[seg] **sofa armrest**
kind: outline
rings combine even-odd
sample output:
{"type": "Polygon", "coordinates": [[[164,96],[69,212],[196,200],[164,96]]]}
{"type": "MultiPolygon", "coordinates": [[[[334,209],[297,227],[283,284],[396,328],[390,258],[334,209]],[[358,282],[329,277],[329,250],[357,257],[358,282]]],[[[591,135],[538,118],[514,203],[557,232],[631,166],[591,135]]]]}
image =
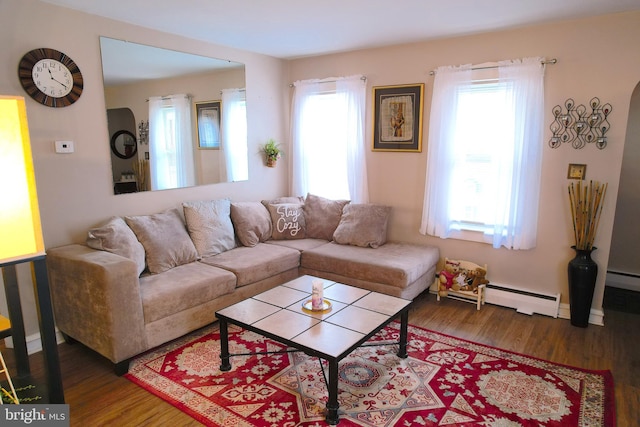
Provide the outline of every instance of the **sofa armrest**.
{"type": "Polygon", "coordinates": [[[84,344],[116,363],[123,361],[147,349],[140,289],[136,264],[127,258],[105,251],[91,249],[84,245],[75,244],[47,250],[47,265],[57,327],[64,333],[84,344]]]}

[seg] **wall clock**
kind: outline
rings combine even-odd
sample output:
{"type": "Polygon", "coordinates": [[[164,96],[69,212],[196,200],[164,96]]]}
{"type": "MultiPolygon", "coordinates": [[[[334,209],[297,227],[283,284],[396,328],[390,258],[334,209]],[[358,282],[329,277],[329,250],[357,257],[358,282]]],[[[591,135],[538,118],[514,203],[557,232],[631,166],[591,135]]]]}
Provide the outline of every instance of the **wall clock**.
{"type": "Polygon", "coordinates": [[[18,74],[22,87],[34,100],[50,107],[67,107],[79,99],[83,89],[83,79],[80,69],[70,57],[54,49],[46,48],[39,48],[26,53],[20,61],[18,70],[18,74]]]}

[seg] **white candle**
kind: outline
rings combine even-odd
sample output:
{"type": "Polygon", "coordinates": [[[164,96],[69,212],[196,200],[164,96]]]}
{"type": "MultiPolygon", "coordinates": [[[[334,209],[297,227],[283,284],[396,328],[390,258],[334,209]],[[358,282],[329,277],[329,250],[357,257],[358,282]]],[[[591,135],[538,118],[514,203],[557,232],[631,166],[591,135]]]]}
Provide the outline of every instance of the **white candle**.
{"type": "Polygon", "coordinates": [[[312,310],[323,310],[323,282],[317,279],[312,281],[312,310]]]}

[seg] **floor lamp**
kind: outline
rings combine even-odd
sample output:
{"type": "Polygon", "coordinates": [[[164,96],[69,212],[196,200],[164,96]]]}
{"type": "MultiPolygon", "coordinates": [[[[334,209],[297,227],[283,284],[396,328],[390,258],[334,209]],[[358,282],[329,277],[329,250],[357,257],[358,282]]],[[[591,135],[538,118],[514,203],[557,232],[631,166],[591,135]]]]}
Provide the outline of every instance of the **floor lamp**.
{"type": "Polygon", "coordinates": [[[31,263],[33,272],[38,319],[44,359],[47,384],[48,403],[64,403],[64,395],[62,386],[54,321],[46,267],[46,258],[40,220],[24,97],[0,96],[0,267],[2,271],[11,325],[11,333],[16,353],[16,362],[19,378],[29,375],[29,366],[16,269],[16,264],[31,263]]]}

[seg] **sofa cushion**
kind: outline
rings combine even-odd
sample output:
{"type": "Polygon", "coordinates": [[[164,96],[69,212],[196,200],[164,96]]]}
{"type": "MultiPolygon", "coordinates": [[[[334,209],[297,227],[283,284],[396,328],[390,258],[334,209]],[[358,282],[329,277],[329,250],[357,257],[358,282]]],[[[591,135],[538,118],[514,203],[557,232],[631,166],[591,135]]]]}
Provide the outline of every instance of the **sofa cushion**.
{"type": "Polygon", "coordinates": [[[201,259],[201,262],[227,270],[235,274],[237,279],[237,286],[239,287],[260,281],[291,269],[295,269],[299,266],[300,256],[300,251],[282,246],[262,243],[259,243],[252,247],[240,246],[220,254],[210,257],[201,259]]]}
{"type": "Polygon", "coordinates": [[[144,271],[146,265],[145,260],[145,250],[142,244],[138,240],[135,234],[122,218],[118,217],[112,217],[104,224],[98,227],[89,230],[86,242],[88,246],[94,249],[103,250],[128,258],[136,263],[138,276],[144,271]]]}
{"type": "Polygon", "coordinates": [[[270,240],[264,243],[269,244],[283,246],[294,249],[298,250],[300,252],[326,244],[329,241],[321,239],[317,239],[303,238],[305,239],[283,240],[270,240]]]}
{"type": "Polygon", "coordinates": [[[233,223],[238,240],[245,246],[252,247],[269,239],[272,233],[272,225],[270,216],[266,207],[261,202],[235,202],[231,204],[231,219],[233,223]]]}
{"type": "Polygon", "coordinates": [[[145,323],[150,323],[196,306],[203,304],[221,296],[232,292],[235,288],[236,278],[231,272],[196,262],[192,262],[155,275],[148,275],[140,278],[141,296],[145,323]]]}
{"type": "Polygon", "coordinates": [[[178,209],[172,209],[163,212],[150,215],[136,216],[126,216],[125,220],[144,247],[146,254],[146,262],[150,273],[155,274],[163,272],[177,266],[192,262],[197,259],[197,251],[186,229],[178,209]]]}
{"type": "Polygon", "coordinates": [[[354,279],[405,288],[430,270],[439,261],[439,250],[435,247],[410,244],[389,242],[376,249],[347,245],[343,245],[333,242],[302,252],[301,259],[301,266],[308,269],[329,272],[354,279]]]}
{"type": "Polygon", "coordinates": [[[388,220],[391,210],[390,206],[385,206],[370,204],[349,204],[344,207],[341,219],[333,235],[333,239],[336,243],[343,244],[366,247],[377,248],[386,242],[388,220]]]}
{"type": "Polygon", "coordinates": [[[308,194],[305,200],[304,209],[306,228],[306,236],[310,238],[324,239],[329,241],[333,239],[333,234],[340,221],[342,215],[343,207],[350,202],[347,200],[332,200],[310,194],[308,194]]]}
{"type": "Polygon", "coordinates": [[[230,201],[225,199],[217,200],[187,202],[183,203],[183,207],[186,225],[190,236],[197,250],[200,257],[211,256],[225,251],[234,248],[236,245],[233,225],[230,216],[230,201]]]}
{"type": "Polygon", "coordinates": [[[281,203],[277,204],[268,204],[267,206],[272,222],[272,234],[271,238],[277,240],[284,240],[301,239],[305,238],[305,220],[303,210],[303,205],[298,203],[281,203]]]}

